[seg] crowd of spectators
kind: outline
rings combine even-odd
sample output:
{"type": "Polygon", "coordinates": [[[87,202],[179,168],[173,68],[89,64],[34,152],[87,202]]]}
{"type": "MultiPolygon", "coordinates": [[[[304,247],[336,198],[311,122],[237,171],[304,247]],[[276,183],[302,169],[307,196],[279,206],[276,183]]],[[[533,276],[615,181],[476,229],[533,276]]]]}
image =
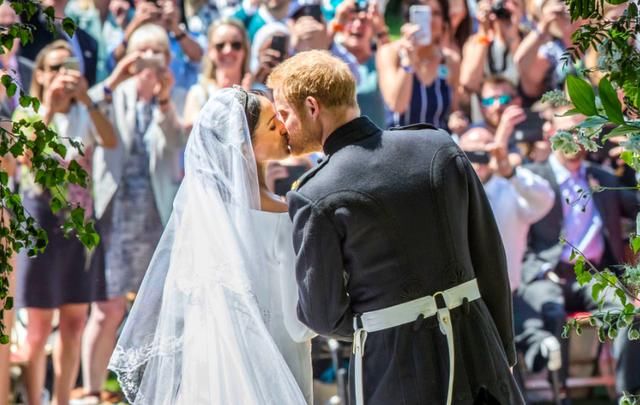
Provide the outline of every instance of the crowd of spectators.
{"type": "MultiPolygon", "coordinates": [[[[626,245],[627,226],[638,212],[638,194],[624,189],[582,197],[594,184],[612,187],[636,183],[635,173],[621,164],[616,144],[599,154],[552,152],[549,138],[577,121],[559,117],[562,112],[538,101],[547,90],[563,90],[566,76],[598,59],[594,51],[577,66],[560,63],[579,22],[572,23],[563,0],[207,0],[41,0],[42,7],[53,6],[57,18],[72,17],[79,29],[70,37],[57,22],[49,33],[42,11],[27,22],[37,29],[34,42],[21,46],[17,41],[9,52],[0,55],[0,71],[11,75],[24,91],[42,100],[39,112],[21,107],[0,88],[0,115],[4,118],[41,119],[65,138],[82,142],[86,151],[80,156],[71,149],[63,161],[77,160],[91,175],[91,190],[70,187],[67,198],[85,207],[88,217],[95,219],[102,243],[89,255],[77,240],[63,238],[60,227],[66,213],[52,214],[48,207],[52,195],[34,182],[28,159],[3,161],[30,212],[50,236],[45,254],[31,259],[21,252],[16,259],[16,293],[18,308],[27,312],[26,338],[11,356],[12,363],[24,365],[25,399],[31,405],[45,404],[44,387],[52,380],[51,399],[58,405],[100,403],[110,357],[130,298],[137,291],[172,208],[172,201],[182,178],[184,144],[203,104],[217,90],[235,85],[268,92],[265,81],[274,67],[293,54],[314,48],[328,51],[348,64],[357,82],[357,97],[362,113],[383,129],[424,123],[448,130],[468,155],[491,203],[505,246],[513,295],[517,344],[527,370],[551,369],[564,385],[567,377],[567,350],[559,335],[568,313],[597,309],[587,288],[578,286],[572,271],[570,248],[559,243],[561,234],[597,265],[609,266],[632,260],[626,245]],[[46,345],[56,324],[52,373],[46,368],[46,345]],[[76,387],[80,368],[82,385],[76,387]]],[[[615,343],[618,391],[637,392],[640,388],[640,348],[621,331],[615,343]]],[[[318,154],[271,163],[264,173],[274,192],[283,196],[297,177],[318,162],[318,154]]],[[[8,398],[8,345],[0,347],[0,404],[8,398]]],[[[5,27],[19,20],[7,1],[0,6],[0,25],[5,27]]],[[[609,6],[607,12],[614,16],[618,9],[609,6]]],[[[608,307],[620,305],[607,297],[608,307]]]]}

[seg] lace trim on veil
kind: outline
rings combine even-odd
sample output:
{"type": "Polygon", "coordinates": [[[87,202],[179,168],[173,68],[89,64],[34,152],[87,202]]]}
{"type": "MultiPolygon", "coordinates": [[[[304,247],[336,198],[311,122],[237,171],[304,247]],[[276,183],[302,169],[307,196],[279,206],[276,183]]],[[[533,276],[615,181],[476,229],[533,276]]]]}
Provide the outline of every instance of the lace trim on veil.
{"type": "Polygon", "coordinates": [[[168,356],[174,356],[182,351],[182,337],[171,337],[168,341],[159,343],[154,342],[144,346],[126,349],[118,344],[114,350],[109,368],[116,374],[118,382],[128,402],[132,404],[145,404],[146,402],[141,392],[138,392],[144,373],[146,365],[155,357],[168,356]]]}

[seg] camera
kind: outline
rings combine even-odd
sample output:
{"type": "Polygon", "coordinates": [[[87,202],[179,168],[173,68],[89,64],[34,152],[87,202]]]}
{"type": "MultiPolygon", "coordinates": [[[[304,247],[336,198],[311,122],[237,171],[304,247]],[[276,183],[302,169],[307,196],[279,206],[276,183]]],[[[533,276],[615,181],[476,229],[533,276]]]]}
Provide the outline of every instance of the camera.
{"type": "Polygon", "coordinates": [[[364,0],[357,0],[355,3],[355,12],[358,13],[362,12],[366,12],[368,8],[368,1],[364,0]]]}
{"type": "Polygon", "coordinates": [[[476,150],[474,151],[464,151],[469,161],[472,163],[482,164],[485,165],[490,163],[491,156],[490,155],[487,151],[476,150]]]}
{"type": "Polygon", "coordinates": [[[507,9],[505,8],[505,4],[504,0],[499,0],[492,4],[491,8],[491,12],[495,15],[497,19],[504,20],[509,20],[511,17],[511,12],[507,9]]]}
{"type": "Polygon", "coordinates": [[[165,69],[166,63],[164,56],[160,54],[153,54],[155,55],[144,56],[136,61],[136,71],[140,71],[147,68],[153,69],[157,71],[161,71],[165,69]]]}

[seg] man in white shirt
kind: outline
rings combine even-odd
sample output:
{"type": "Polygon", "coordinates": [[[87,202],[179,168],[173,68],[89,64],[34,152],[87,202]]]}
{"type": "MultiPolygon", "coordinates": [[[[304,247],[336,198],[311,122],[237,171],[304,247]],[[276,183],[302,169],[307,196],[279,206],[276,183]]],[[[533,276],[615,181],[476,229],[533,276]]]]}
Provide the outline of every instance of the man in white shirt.
{"type": "Polygon", "coordinates": [[[483,185],[493,211],[502,239],[506,255],[511,288],[513,295],[514,320],[517,348],[524,353],[527,370],[538,371],[546,366],[552,371],[559,369],[561,363],[559,342],[551,333],[545,330],[542,316],[525,303],[518,292],[521,282],[522,261],[527,247],[527,237],[530,225],[540,220],[549,212],[555,202],[555,194],[548,182],[541,177],[522,167],[513,165],[514,158],[509,159],[507,137],[495,138],[487,128],[475,127],[463,134],[460,140],[460,146],[466,153],[483,185]]]}

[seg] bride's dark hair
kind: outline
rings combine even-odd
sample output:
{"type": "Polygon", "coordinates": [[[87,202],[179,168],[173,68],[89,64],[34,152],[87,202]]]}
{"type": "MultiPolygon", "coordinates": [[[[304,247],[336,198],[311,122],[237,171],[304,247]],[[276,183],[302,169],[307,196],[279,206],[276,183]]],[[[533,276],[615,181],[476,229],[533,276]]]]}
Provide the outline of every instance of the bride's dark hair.
{"type": "Polygon", "coordinates": [[[257,126],[261,112],[261,108],[259,96],[267,96],[264,92],[257,90],[252,90],[248,92],[239,86],[232,86],[235,91],[235,97],[240,103],[244,110],[248,125],[251,138],[253,139],[255,130],[257,126]]]}

